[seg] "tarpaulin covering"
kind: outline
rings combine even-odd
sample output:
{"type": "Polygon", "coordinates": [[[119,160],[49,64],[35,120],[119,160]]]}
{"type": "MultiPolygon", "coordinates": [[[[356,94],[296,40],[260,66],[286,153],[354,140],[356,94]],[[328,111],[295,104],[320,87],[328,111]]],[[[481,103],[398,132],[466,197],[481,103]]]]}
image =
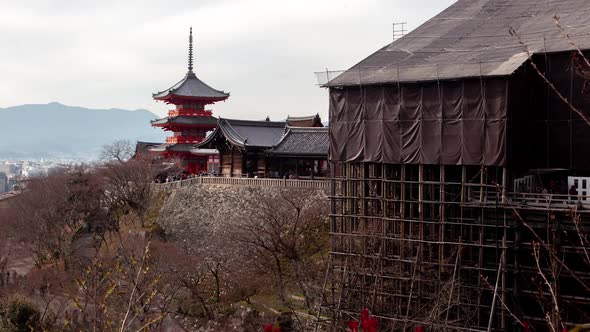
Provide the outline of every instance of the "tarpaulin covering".
{"type": "Polygon", "coordinates": [[[507,95],[508,83],[506,78],[493,78],[412,84],[363,86],[330,89],[330,157],[331,161],[380,162],[386,163],[468,165],[504,165],[506,160],[507,95]]]}

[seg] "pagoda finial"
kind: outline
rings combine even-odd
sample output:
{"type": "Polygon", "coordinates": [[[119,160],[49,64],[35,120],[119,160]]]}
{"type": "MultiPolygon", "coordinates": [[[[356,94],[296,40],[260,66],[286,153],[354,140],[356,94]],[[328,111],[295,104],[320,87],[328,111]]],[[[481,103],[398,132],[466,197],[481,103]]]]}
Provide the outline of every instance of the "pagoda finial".
{"type": "Polygon", "coordinates": [[[189,50],[188,65],[188,69],[190,73],[192,73],[193,67],[193,42],[192,31],[192,27],[190,27],[189,42],[189,50]]]}

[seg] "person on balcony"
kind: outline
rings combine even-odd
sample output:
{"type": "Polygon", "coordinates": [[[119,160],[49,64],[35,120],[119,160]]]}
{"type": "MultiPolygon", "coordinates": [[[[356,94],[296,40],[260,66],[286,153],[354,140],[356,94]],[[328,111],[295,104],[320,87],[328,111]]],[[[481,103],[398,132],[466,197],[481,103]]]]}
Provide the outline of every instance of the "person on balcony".
{"type": "Polygon", "coordinates": [[[569,190],[570,201],[574,204],[577,199],[578,193],[576,186],[572,184],[572,185],[569,190]]]}

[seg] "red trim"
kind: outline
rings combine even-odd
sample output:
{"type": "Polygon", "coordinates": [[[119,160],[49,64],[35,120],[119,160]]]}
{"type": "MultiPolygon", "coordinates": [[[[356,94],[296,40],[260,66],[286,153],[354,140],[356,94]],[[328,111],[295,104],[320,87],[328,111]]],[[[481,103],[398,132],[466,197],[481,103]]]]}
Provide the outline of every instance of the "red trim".
{"type": "Polygon", "coordinates": [[[162,130],[171,131],[183,131],[181,130],[177,130],[175,129],[182,128],[186,128],[205,129],[212,130],[216,128],[216,125],[204,125],[206,124],[200,125],[190,125],[170,124],[160,124],[162,125],[156,124],[151,126],[155,127],[159,127],[164,129],[162,130]]]}

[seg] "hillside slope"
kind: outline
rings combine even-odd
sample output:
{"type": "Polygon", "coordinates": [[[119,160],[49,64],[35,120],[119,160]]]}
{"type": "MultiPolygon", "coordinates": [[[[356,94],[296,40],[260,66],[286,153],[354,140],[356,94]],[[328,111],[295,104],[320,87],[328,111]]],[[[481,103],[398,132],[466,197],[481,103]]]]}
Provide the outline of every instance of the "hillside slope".
{"type": "Polygon", "coordinates": [[[132,111],[120,109],[93,109],[64,105],[57,102],[47,104],[37,104],[23,105],[6,108],[0,108],[0,158],[93,158],[97,156],[102,146],[118,139],[150,141],[164,141],[165,134],[160,130],[151,128],[149,121],[155,119],[156,115],[146,110],[138,110],[132,111]]]}

